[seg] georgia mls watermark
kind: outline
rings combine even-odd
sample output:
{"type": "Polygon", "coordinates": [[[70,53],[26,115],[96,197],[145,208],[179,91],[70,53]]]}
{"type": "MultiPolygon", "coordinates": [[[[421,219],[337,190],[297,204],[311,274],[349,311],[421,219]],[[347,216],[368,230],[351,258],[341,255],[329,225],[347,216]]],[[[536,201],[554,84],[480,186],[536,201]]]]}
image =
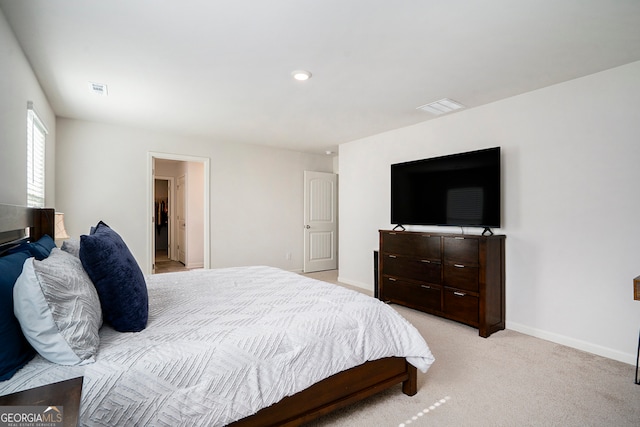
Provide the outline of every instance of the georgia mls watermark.
{"type": "Polygon", "coordinates": [[[0,427],[63,427],[63,406],[0,406],[0,427]]]}

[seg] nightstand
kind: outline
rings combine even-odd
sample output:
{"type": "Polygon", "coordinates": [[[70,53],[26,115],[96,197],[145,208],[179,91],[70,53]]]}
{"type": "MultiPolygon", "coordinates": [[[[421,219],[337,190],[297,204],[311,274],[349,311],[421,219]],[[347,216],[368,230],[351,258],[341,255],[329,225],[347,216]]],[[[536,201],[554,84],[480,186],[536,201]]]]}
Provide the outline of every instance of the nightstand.
{"type": "Polygon", "coordinates": [[[64,427],[77,427],[83,380],[83,376],[71,379],[13,393],[5,396],[0,396],[0,406],[52,406],[63,407],[63,423],[64,427]]]}

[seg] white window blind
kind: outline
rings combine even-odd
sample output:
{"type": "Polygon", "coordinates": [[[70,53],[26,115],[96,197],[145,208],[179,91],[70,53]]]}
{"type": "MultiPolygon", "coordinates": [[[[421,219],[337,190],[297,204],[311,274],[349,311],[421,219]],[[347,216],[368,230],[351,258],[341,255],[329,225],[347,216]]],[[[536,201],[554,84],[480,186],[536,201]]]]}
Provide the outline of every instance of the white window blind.
{"type": "Polygon", "coordinates": [[[29,102],[27,112],[27,205],[31,207],[44,207],[45,203],[45,145],[47,132],[46,128],[36,113],[31,102],[29,102]]]}

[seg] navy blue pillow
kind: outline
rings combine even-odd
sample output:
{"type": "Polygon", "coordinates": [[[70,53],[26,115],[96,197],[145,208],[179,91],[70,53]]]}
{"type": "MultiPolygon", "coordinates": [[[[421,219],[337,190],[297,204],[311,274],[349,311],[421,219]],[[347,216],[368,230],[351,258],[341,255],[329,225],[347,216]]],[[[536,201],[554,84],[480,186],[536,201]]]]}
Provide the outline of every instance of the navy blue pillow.
{"type": "Polygon", "coordinates": [[[24,262],[31,256],[28,252],[23,251],[0,258],[0,344],[0,382],[9,379],[22,367],[34,357],[35,351],[27,341],[23,334],[19,323],[14,314],[13,297],[13,287],[22,270],[24,262]]]}
{"type": "Polygon", "coordinates": [[[32,244],[27,241],[23,241],[8,249],[6,251],[2,253],[6,255],[23,252],[28,254],[29,256],[33,256],[31,252],[30,245],[32,244]]]}
{"type": "Polygon", "coordinates": [[[101,221],[90,235],[81,235],[80,240],[80,246],[79,257],[84,268],[97,290],[103,313],[103,318],[116,330],[122,332],[137,332],[143,330],[146,326],[148,318],[148,295],[144,276],[135,259],[121,237],[113,230],[101,221]]]}
{"type": "Polygon", "coordinates": [[[29,243],[29,249],[32,255],[38,260],[43,260],[48,257],[52,249],[56,247],[54,240],[48,235],[43,235],[37,242],[29,243]]]}

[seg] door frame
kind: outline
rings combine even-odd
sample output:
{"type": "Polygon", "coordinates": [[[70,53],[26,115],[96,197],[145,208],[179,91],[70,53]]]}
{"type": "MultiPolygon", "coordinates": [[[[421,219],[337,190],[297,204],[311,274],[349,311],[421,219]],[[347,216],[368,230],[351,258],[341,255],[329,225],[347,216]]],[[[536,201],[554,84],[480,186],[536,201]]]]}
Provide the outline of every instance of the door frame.
{"type": "MultiPolygon", "coordinates": [[[[187,175],[183,174],[177,176],[176,191],[176,204],[180,203],[181,206],[184,225],[181,237],[181,220],[177,219],[177,223],[176,232],[177,236],[176,241],[176,260],[187,266],[188,264],[187,260],[189,259],[187,254],[188,246],[188,234],[186,231],[189,215],[188,214],[188,208],[186,195],[187,193],[187,175]],[[181,260],[181,250],[184,254],[181,260]]],[[[180,215],[179,209],[177,209],[176,218],[180,215]]]]}
{"type": "Polygon", "coordinates": [[[148,179],[147,192],[147,216],[148,220],[146,244],[148,257],[147,272],[153,273],[153,264],[155,256],[155,248],[153,244],[154,234],[154,214],[153,209],[155,201],[154,187],[155,183],[154,168],[154,159],[160,159],[178,161],[203,163],[204,171],[204,210],[203,214],[204,218],[203,231],[205,236],[204,241],[204,268],[209,269],[211,264],[210,261],[210,178],[210,158],[149,151],[147,157],[147,175],[148,179]]]}

